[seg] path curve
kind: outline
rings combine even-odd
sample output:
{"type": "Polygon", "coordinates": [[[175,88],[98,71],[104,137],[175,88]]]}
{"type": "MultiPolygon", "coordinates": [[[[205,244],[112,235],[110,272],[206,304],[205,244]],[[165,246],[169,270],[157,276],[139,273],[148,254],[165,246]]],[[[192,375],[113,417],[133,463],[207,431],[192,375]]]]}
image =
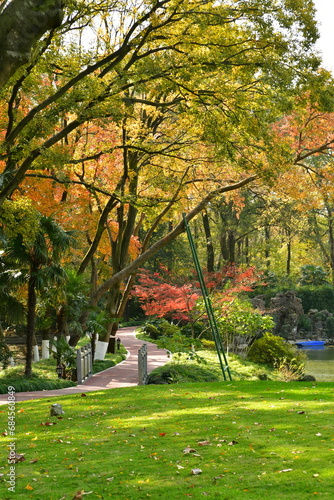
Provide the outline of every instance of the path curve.
{"type": "MultiPolygon", "coordinates": [[[[16,402],[34,399],[79,393],[125,387],[134,386],[138,385],[138,351],[143,344],[146,344],[148,349],[148,361],[147,365],[149,373],[159,366],[163,366],[168,360],[167,350],[159,349],[155,344],[137,339],[135,335],[136,327],[126,327],[118,329],[117,335],[128,352],[128,358],[119,364],[94,375],[80,385],[75,386],[62,389],[25,392],[17,392],[15,396],[16,402]]],[[[0,396],[0,405],[6,404],[8,400],[6,394],[0,396]]]]}

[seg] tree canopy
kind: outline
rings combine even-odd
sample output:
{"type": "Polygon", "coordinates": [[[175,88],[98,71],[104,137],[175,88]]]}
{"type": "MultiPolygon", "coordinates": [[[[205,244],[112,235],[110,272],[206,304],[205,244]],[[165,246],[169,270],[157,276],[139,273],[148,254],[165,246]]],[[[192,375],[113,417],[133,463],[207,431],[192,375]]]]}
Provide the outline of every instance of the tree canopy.
{"type": "Polygon", "coordinates": [[[34,209],[45,216],[52,216],[64,229],[77,231],[77,247],[73,250],[70,263],[79,274],[87,273],[91,282],[90,302],[93,307],[103,298],[112,319],[121,317],[138,268],[185,230],[180,214],[185,211],[188,222],[217,200],[241,206],[244,202],[239,190],[251,185],[264,192],[264,185],[272,186],[305,158],[329,149],[320,144],[306,152],[298,150],[284,127],[285,120],[294,113],[301,113],[310,105],[320,113],[333,110],[333,88],[330,74],[322,69],[314,45],[318,35],[313,0],[223,0],[218,2],[202,0],[148,0],[131,2],[103,0],[11,0],[0,3],[0,40],[4,48],[0,66],[0,223],[7,232],[14,206],[23,197],[30,200],[34,209]]]}

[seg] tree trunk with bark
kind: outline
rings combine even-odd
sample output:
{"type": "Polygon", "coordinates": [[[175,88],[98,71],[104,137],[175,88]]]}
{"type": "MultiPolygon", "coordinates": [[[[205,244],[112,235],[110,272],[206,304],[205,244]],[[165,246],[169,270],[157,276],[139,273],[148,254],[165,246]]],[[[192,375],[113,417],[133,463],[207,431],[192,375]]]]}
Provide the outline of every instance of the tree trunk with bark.
{"type": "Polygon", "coordinates": [[[38,40],[48,31],[60,25],[63,19],[62,0],[12,0],[0,13],[0,88],[3,87],[21,66],[29,62],[31,53],[38,40]]]}

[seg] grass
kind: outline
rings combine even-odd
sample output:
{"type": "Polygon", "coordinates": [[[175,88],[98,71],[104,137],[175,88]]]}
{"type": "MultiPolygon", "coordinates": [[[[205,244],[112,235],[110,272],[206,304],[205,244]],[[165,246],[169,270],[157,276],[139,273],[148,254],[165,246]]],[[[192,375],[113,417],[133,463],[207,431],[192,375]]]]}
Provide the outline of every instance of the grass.
{"type": "MultiPolygon", "coordinates": [[[[27,380],[24,376],[24,366],[23,364],[0,371],[0,394],[6,394],[8,385],[15,386],[16,392],[27,391],[32,391],[52,389],[59,389],[76,385],[76,383],[69,380],[59,379],[56,372],[56,361],[52,356],[49,359],[40,361],[33,364],[33,376],[27,380]]],[[[97,373],[113,366],[125,359],[127,351],[122,344],[116,354],[107,354],[104,360],[98,360],[93,362],[93,373],[97,373]]]]}
{"type": "MultiPolygon", "coordinates": [[[[132,500],[151,499],[168,500],[218,498],[226,500],[258,500],[266,498],[273,500],[302,500],[320,497],[331,499],[333,495],[334,438],[333,407],[334,385],[329,383],[288,383],[269,381],[240,381],[231,383],[180,384],[172,386],[141,386],[17,403],[16,420],[16,453],[24,455],[25,460],[16,464],[16,494],[7,491],[6,475],[9,468],[6,458],[6,445],[14,439],[8,436],[3,440],[0,485],[1,499],[70,500],[74,498],[132,500]],[[62,404],[65,413],[61,419],[49,416],[50,405],[55,402],[62,404]]],[[[0,407],[1,433],[6,429],[7,407],[0,407]]]]}

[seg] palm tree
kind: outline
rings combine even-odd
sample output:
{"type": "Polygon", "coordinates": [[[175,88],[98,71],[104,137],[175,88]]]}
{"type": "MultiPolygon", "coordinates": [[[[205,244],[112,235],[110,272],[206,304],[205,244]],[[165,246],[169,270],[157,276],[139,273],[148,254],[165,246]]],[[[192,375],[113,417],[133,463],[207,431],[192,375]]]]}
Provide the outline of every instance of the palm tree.
{"type": "Polygon", "coordinates": [[[27,311],[26,316],[27,320],[26,333],[26,357],[25,376],[30,378],[32,370],[32,360],[33,344],[35,336],[36,305],[37,299],[37,293],[43,289],[48,283],[52,282],[60,285],[64,282],[66,275],[60,263],[62,256],[70,247],[74,241],[73,232],[66,232],[56,223],[52,217],[41,215],[39,219],[39,229],[36,235],[34,242],[30,245],[23,241],[23,237],[19,233],[6,249],[6,255],[11,262],[16,262],[16,266],[20,266],[22,274],[25,276],[28,286],[27,297],[27,311]]]}

